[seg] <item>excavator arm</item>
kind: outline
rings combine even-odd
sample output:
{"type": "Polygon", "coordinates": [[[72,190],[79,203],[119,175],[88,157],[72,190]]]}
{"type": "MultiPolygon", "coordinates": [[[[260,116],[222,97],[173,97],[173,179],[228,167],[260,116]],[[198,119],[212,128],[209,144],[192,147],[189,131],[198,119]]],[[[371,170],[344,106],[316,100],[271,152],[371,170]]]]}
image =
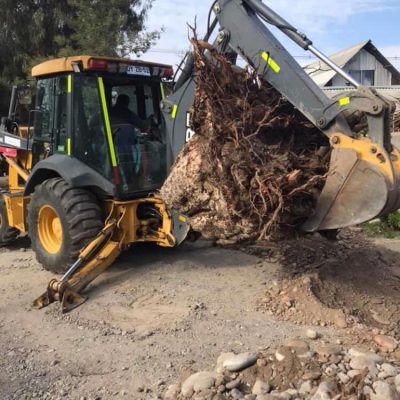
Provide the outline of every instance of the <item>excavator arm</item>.
{"type": "MultiPolygon", "coordinates": [[[[259,0],[216,0],[212,7],[215,17],[208,30],[206,39],[212,36],[212,30],[219,26],[219,30],[214,43],[215,50],[228,54],[233,59],[239,55],[256,69],[260,77],[271,85],[309,120],[327,136],[333,149],[328,179],[318,202],[315,213],[304,224],[303,229],[307,231],[327,230],[341,228],[361,223],[385,214],[400,207],[399,184],[400,166],[398,150],[391,146],[390,118],[394,106],[371,89],[362,86],[320,51],[314,47],[312,41],[259,0]],[[338,99],[329,99],[318,85],[312,80],[271,32],[267,25],[275,26],[302,48],[309,51],[348,81],[355,88],[338,99]],[[369,128],[368,137],[356,138],[344,116],[349,111],[363,111],[367,117],[369,128]]],[[[193,70],[193,56],[189,54],[174,88],[173,94],[165,100],[163,106],[174,156],[179,152],[192,135],[188,122],[188,113],[193,100],[195,81],[193,70]]]]}

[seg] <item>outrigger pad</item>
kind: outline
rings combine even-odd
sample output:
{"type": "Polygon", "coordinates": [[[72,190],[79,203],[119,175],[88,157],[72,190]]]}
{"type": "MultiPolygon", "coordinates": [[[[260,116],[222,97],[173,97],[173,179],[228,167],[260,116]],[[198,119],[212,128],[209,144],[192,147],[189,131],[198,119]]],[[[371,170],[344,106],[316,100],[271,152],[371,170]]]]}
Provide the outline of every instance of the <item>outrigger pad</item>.
{"type": "Polygon", "coordinates": [[[72,290],[67,288],[64,292],[62,298],[61,304],[62,308],[62,313],[66,313],[78,307],[84,303],[87,299],[87,298],[80,295],[76,292],[72,290]]]}
{"type": "Polygon", "coordinates": [[[40,309],[44,308],[56,301],[61,300],[62,312],[66,313],[78,307],[88,299],[69,288],[61,289],[62,294],[53,288],[59,288],[59,284],[57,280],[52,280],[49,284],[47,288],[46,292],[36,299],[33,303],[33,307],[40,309]]]}
{"type": "Polygon", "coordinates": [[[58,293],[53,290],[52,288],[54,283],[58,283],[57,282],[56,280],[52,280],[49,284],[45,293],[44,293],[33,302],[33,307],[40,309],[44,308],[56,301],[58,300],[58,293]]]}

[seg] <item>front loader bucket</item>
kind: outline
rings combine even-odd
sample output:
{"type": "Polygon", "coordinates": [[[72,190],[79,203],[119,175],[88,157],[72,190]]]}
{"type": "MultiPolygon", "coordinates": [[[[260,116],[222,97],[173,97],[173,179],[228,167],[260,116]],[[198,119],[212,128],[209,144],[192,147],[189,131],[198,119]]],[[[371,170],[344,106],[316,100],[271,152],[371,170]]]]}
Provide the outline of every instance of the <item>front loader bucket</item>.
{"type": "Polygon", "coordinates": [[[326,183],[318,201],[315,213],[303,224],[303,230],[309,232],[338,229],[363,223],[398,209],[400,205],[400,191],[399,182],[400,170],[398,161],[400,153],[395,149],[390,156],[384,149],[370,142],[355,140],[349,138],[343,140],[348,146],[337,146],[332,153],[330,168],[326,183]]]}

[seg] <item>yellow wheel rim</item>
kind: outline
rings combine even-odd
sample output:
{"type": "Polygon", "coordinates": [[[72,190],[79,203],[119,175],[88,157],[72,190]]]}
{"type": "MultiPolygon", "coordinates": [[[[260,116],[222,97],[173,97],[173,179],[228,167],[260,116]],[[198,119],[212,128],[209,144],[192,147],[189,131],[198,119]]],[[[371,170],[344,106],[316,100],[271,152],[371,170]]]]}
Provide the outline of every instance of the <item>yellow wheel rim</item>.
{"type": "Polygon", "coordinates": [[[38,215],[37,229],[40,242],[43,247],[48,253],[53,254],[57,254],[60,250],[62,245],[63,235],[62,226],[61,221],[56,211],[50,205],[45,205],[40,208],[38,215]]]}

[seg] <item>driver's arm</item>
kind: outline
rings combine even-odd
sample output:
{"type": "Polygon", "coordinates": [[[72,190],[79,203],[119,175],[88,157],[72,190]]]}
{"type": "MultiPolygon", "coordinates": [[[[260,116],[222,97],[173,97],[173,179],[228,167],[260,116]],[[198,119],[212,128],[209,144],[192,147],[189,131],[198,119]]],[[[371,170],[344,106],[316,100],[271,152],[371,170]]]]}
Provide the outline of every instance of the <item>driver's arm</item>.
{"type": "Polygon", "coordinates": [[[150,127],[149,126],[148,122],[143,120],[137,115],[133,112],[131,112],[130,119],[130,123],[141,130],[142,131],[146,130],[150,127]]]}

